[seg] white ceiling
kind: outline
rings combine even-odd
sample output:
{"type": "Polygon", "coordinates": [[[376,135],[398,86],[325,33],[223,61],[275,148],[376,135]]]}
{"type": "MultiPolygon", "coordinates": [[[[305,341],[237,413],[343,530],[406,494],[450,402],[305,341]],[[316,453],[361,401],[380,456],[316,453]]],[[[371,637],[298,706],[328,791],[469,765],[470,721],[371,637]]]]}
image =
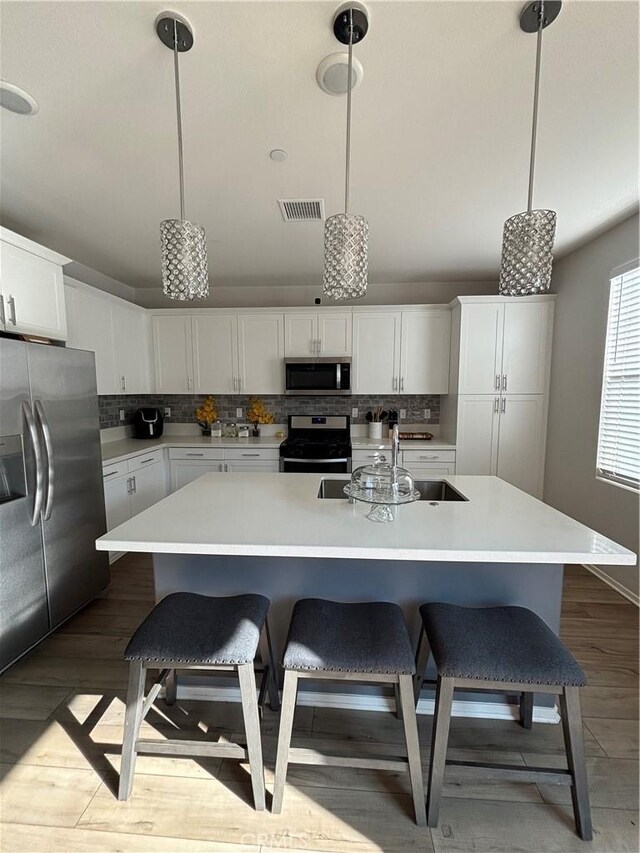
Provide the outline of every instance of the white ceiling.
{"type": "MultiPolygon", "coordinates": [[[[314,80],[318,61],[339,48],[330,28],[337,2],[42,2],[4,2],[2,6],[1,77],[27,89],[41,104],[36,117],[1,115],[3,223],[135,288],[159,288],[159,221],[179,215],[172,56],[154,34],[155,15],[169,7],[187,16],[195,31],[195,46],[181,61],[187,216],[207,228],[210,275],[218,285],[311,285],[322,280],[322,223],[284,224],[275,199],[324,197],[327,215],[342,208],[345,99],[324,95],[314,80]],[[267,154],[276,146],[289,152],[288,162],[272,162],[267,154]]],[[[352,209],[370,222],[370,281],[383,283],[493,278],[497,273],[503,220],[526,206],[535,37],[521,33],[517,22],[522,2],[369,2],[370,32],[357,51],[366,73],[353,99],[352,209]]],[[[535,205],[558,210],[557,249],[559,254],[632,209],[638,200],[638,3],[565,1],[560,16],[545,34],[535,205]]]]}

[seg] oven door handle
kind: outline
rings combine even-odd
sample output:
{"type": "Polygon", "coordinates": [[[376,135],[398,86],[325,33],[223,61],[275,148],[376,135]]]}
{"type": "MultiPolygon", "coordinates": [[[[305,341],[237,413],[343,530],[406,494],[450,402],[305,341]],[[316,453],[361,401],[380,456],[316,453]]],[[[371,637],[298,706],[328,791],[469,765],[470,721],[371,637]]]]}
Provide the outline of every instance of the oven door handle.
{"type": "Polygon", "coordinates": [[[350,458],[348,457],[322,459],[312,458],[295,458],[281,457],[281,461],[286,463],[305,464],[317,464],[340,463],[350,462],[350,458]]]}

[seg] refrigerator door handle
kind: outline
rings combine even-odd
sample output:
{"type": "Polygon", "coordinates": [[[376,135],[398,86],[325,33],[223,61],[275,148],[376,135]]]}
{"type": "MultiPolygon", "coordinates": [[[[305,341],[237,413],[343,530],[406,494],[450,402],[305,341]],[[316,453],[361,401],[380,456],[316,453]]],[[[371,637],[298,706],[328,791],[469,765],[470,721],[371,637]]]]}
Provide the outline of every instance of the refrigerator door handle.
{"type": "Polygon", "coordinates": [[[42,432],[44,438],[47,461],[47,492],[46,501],[43,513],[43,520],[47,520],[51,517],[55,487],[55,472],[53,450],[50,428],[41,402],[37,399],[34,403],[35,411],[41,426],[42,432]]]}
{"type": "Polygon", "coordinates": [[[29,431],[34,453],[36,469],[36,488],[33,511],[30,521],[31,526],[35,527],[38,523],[42,508],[44,493],[42,454],[36,423],[28,403],[24,400],[22,404],[22,409],[29,431]]]}

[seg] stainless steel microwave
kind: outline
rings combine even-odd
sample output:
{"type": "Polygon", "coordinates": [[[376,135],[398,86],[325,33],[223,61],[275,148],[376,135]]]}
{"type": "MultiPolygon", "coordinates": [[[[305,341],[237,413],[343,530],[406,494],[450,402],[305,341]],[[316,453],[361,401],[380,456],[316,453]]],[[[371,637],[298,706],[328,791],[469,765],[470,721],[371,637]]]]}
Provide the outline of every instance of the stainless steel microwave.
{"type": "Polygon", "coordinates": [[[285,373],[285,394],[290,395],[351,395],[351,357],[318,357],[312,358],[292,357],[284,359],[285,373]]]}

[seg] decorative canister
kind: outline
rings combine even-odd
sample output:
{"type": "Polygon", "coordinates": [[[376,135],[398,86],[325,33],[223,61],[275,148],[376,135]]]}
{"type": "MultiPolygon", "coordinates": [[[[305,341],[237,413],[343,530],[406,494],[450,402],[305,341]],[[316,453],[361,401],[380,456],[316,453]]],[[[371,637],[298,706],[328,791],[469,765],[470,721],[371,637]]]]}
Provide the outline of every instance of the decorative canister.
{"type": "Polygon", "coordinates": [[[380,439],[382,436],[382,421],[373,421],[368,424],[369,434],[369,438],[380,439]]]}

